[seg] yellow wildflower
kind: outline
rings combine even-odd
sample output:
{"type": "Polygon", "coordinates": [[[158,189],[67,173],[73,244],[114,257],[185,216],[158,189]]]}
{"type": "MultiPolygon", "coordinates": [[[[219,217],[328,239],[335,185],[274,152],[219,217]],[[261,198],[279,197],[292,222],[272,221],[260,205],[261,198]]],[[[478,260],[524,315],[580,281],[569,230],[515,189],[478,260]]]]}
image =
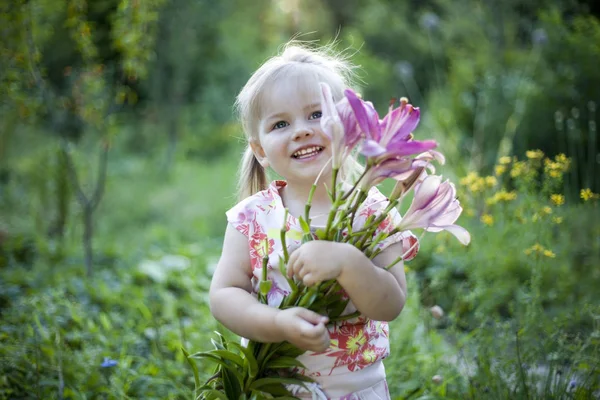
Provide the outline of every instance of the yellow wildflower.
{"type": "Polygon", "coordinates": [[[497,184],[497,180],[495,176],[486,176],[485,179],[485,183],[488,187],[492,187],[496,185],[497,184]]]}
{"type": "Polygon", "coordinates": [[[520,161],[513,163],[513,167],[510,173],[511,177],[515,178],[521,176],[525,171],[526,166],[524,162],[520,161]]]}
{"type": "Polygon", "coordinates": [[[563,153],[559,153],[559,154],[555,156],[556,163],[557,162],[563,164],[567,164],[567,166],[570,162],[570,159],[563,153]]]}
{"type": "Polygon", "coordinates": [[[516,199],[517,198],[517,194],[515,191],[507,192],[503,190],[502,191],[498,193],[500,194],[502,200],[505,201],[511,201],[516,199]]]}
{"type": "Polygon", "coordinates": [[[548,206],[546,206],[542,208],[542,213],[547,215],[552,213],[552,208],[548,206]]]}
{"type": "Polygon", "coordinates": [[[485,182],[484,178],[478,178],[473,182],[471,183],[469,188],[471,192],[475,193],[480,191],[484,188],[485,182]]]}
{"type": "Polygon", "coordinates": [[[551,258],[555,258],[557,256],[550,250],[544,250],[543,253],[544,256],[551,258]]]}
{"type": "Polygon", "coordinates": [[[504,157],[500,157],[499,162],[502,165],[506,165],[510,163],[511,162],[511,158],[508,156],[502,156],[504,157]]]}
{"type": "Polygon", "coordinates": [[[472,171],[466,176],[460,179],[459,183],[464,186],[468,186],[472,184],[478,177],[478,175],[477,173],[472,171]]]}
{"type": "Polygon", "coordinates": [[[563,217],[558,217],[556,216],[552,218],[552,221],[556,224],[561,224],[563,221],[563,217]]]}
{"type": "Polygon", "coordinates": [[[488,205],[492,205],[497,203],[501,201],[507,202],[510,201],[515,200],[517,196],[517,193],[513,191],[511,192],[506,192],[505,190],[501,190],[493,195],[491,198],[486,199],[486,202],[488,205]]]}
{"type": "Polygon", "coordinates": [[[544,154],[541,150],[537,149],[538,150],[532,150],[526,151],[526,154],[527,158],[532,159],[542,159],[544,155],[544,154]]]}
{"type": "Polygon", "coordinates": [[[550,197],[551,200],[554,205],[559,206],[563,205],[565,201],[565,199],[564,195],[560,194],[552,194],[550,197]]]}
{"type": "Polygon", "coordinates": [[[562,175],[561,171],[553,170],[549,172],[550,177],[555,178],[560,178],[562,175]]]}
{"type": "Polygon", "coordinates": [[[494,221],[494,219],[492,215],[488,214],[485,214],[481,216],[481,222],[482,222],[486,225],[490,226],[493,225],[494,221]]]}
{"type": "Polygon", "coordinates": [[[498,165],[496,166],[495,167],[495,173],[497,176],[501,176],[505,171],[506,173],[506,166],[504,165],[498,165]]]}
{"type": "Polygon", "coordinates": [[[593,192],[592,192],[590,188],[585,188],[587,189],[581,189],[580,196],[584,201],[587,201],[595,197],[593,192]]]}
{"type": "Polygon", "coordinates": [[[538,242],[531,247],[525,250],[524,253],[527,255],[535,254],[539,254],[549,258],[554,258],[557,256],[550,250],[545,248],[541,245],[538,242]]]}

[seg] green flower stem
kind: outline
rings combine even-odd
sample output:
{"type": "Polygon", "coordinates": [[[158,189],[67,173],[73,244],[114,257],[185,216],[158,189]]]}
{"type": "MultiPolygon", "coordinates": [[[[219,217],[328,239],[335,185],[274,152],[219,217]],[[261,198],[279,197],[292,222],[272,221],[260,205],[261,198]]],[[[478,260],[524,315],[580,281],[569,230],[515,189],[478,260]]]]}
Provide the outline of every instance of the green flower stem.
{"type": "Polygon", "coordinates": [[[398,257],[387,266],[386,265],[385,270],[388,270],[395,266],[398,263],[403,260],[403,258],[404,254],[398,257]]]}
{"type": "Polygon", "coordinates": [[[358,208],[367,197],[367,192],[364,190],[360,190],[358,197],[357,196],[356,201],[352,206],[351,211],[350,226],[353,226],[354,221],[356,213],[358,210],[358,208]]]}
{"type": "Polygon", "coordinates": [[[280,308],[283,309],[293,306],[295,304],[298,297],[300,293],[300,289],[296,285],[295,289],[293,288],[291,293],[286,296],[281,304],[280,308]]]}
{"type": "Polygon", "coordinates": [[[266,366],[266,361],[269,361],[266,358],[273,344],[271,343],[261,343],[261,347],[257,357],[257,362],[259,365],[259,372],[256,377],[263,375],[261,373],[266,366]]]}
{"type": "Polygon", "coordinates": [[[367,254],[368,257],[372,260],[378,255],[380,254],[382,250],[381,249],[377,249],[371,254],[367,254]]]}
{"type": "Polygon", "coordinates": [[[331,230],[333,223],[333,221],[337,213],[339,204],[338,200],[336,199],[333,204],[329,214],[325,230],[325,240],[330,240],[330,237],[329,233],[331,230]]]}
{"type": "Polygon", "coordinates": [[[348,320],[360,316],[360,312],[358,311],[354,311],[356,312],[342,316],[338,316],[340,317],[330,319],[330,323],[334,322],[338,322],[348,320]]]}
{"type": "Polygon", "coordinates": [[[284,256],[284,260],[286,264],[288,263],[289,259],[289,255],[287,247],[286,238],[286,230],[287,226],[288,212],[289,212],[287,208],[285,208],[284,223],[283,227],[281,228],[280,235],[284,256]]]}
{"type": "MultiPolygon", "coordinates": [[[[358,185],[370,169],[372,167],[368,166],[367,167],[359,177],[350,191],[346,193],[344,197],[343,196],[342,201],[344,201],[355,191],[358,186],[358,185]]],[[[363,188],[362,190],[361,188],[360,192],[364,192],[363,188]]]]}
{"type": "Polygon", "coordinates": [[[332,197],[333,201],[337,201],[337,179],[339,172],[339,168],[333,168],[332,175],[332,197]]]}
{"type": "MultiPolygon", "coordinates": [[[[266,238],[264,242],[264,255],[262,259],[262,270],[261,281],[266,283],[267,279],[268,266],[269,256],[268,258],[269,252],[269,245],[268,238],[266,238]]],[[[267,304],[267,294],[262,294],[259,290],[259,297],[264,304],[267,304]]]]}
{"type": "Polygon", "coordinates": [[[317,285],[310,287],[306,293],[301,297],[297,305],[300,307],[309,308],[312,304],[314,301],[313,297],[319,292],[320,285],[317,285]]]}
{"type": "Polygon", "coordinates": [[[394,261],[384,268],[387,270],[391,269],[394,266],[399,262],[403,260],[417,245],[419,243],[426,232],[425,230],[418,239],[407,251],[403,252],[403,254],[395,259],[394,261]]]}
{"type": "Polygon", "coordinates": [[[381,223],[386,218],[388,214],[397,204],[397,200],[395,200],[390,202],[383,212],[362,230],[360,232],[364,232],[361,239],[358,240],[356,246],[359,250],[364,251],[364,246],[367,240],[372,237],[373,234],[381,223]]]}
{"type": "Polygon", "coordinates": [[[310,217],[309,217],[312,204],[312,200],[317,187],[315,182],[315,184],[313,184],[309,193],[308,199],[306,204],[305,205],[305,220],[310,227],[310,217]]]}

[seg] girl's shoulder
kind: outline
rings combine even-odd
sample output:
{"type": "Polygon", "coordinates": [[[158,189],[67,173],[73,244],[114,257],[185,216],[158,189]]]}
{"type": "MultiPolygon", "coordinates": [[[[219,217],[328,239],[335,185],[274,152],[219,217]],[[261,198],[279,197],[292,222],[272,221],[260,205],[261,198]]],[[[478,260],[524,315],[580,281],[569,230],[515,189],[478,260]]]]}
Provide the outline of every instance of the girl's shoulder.
{"type": "Polygon", "coordinates": [[[268,188],[258,192],[242,200],[226,212],[229,222],[240,220],[239,219],[245,220],[250,216],[254,215],[263,211],[270,210],[277,208],[282,204],[278,189],[286,185],[284,181],[275,181],[270,184],[268,188]]]}
{"type": "Polygon", "coordinates": [[[281,198],[279,194],[279,190],[286,185],[286,181],[273,181],[267,188],[247,197],[231,208],[252,208],[264,204],[269,204],[275,201],[281,201],[281,198]]]}

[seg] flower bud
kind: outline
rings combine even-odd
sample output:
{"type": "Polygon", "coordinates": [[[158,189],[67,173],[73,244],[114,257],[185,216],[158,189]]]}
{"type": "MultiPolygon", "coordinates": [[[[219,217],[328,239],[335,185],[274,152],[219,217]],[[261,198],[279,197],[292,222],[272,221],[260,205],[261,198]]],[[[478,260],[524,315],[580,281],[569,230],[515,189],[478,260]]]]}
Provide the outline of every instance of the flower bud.
{"type": "Polygon", "coordinates": [[[444,317],[444,312],[442,308],[440,306],[436,305],[430,308],[431,315],[436,319],[438,320],[444,317]]]}

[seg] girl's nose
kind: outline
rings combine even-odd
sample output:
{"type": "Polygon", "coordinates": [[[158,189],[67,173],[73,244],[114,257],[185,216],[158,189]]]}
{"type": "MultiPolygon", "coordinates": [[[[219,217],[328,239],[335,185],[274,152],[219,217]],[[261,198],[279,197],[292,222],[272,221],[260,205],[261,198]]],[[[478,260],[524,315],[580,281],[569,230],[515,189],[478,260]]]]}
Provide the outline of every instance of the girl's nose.
{"type": "Polygon", "coordinates": [[[312,136],[314,133],[313,129],[306,125],[303,124],[298,126],[296,130],[294,131],[294,135],[293,140],[297,140],[303,137],[312,136]]]}

